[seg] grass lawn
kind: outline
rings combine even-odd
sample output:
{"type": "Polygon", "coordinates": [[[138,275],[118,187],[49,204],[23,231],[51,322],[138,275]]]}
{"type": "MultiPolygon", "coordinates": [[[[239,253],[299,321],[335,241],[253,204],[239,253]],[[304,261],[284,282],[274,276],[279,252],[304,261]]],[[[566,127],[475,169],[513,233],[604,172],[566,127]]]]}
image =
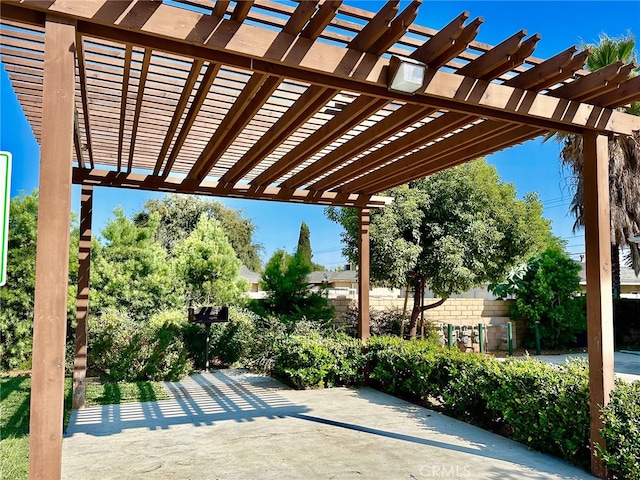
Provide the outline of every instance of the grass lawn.
{"type": "MultiPolygon", "coordinates": [[[[0,479],[9,479],[16,480],[28,478],[29,421],[30,393],[31,380],[29,376],[0,377],[0,457],[2,461],[0,465],[0,479]]],[[[87,406],[101,405],[161,400],[169,398],[159,382],[109,383],[88,382],[86,390],[87,406]]],[[[71,403],[72,383],[71,378],[65,378],[65,401],[64,422],[65,428],[68,423],[71,411],[71,403]]]]}

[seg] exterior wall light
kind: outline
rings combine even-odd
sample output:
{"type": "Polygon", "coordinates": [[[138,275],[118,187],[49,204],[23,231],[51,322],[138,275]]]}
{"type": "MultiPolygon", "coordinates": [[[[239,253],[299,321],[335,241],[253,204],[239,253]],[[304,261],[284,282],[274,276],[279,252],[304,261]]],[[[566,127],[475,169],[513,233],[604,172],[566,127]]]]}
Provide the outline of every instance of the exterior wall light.
{"type": "Polygon", "coordinates": [[[388,89],[391,91],[413,95],[417,91],[423,86],[427,66],[423,63],[411,58],[392,55],[390,60],[388,78],[388,89]]]}

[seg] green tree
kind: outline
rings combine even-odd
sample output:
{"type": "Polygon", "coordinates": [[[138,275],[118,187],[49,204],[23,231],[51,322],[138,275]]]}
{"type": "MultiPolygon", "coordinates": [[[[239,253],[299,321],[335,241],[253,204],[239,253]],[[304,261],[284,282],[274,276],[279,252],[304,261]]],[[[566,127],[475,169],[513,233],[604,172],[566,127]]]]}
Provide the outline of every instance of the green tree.
{"type": "Polygon", "coordinates": [[[278,315],[285,321],[293,321],[305,318],[309,320],[329,320],[332,316],[332,309],[328,307],[328,302],[323,296],[310,290],[307,280],[307,276],[311,271],[310,266],[298,254],[291,256],[281,249],[276,251],[268,261],[262,275],[261,288],[268,293],[266,298],[253,307],[260,314],[269,313],[278,315]]]}
{"type": "Polygon", "coordinates": [[[248,283],[238,275],[242,264],[237,257],[219,222],[203,214],[194,230],[185,238],[176,242],[173,249],[176,273],[184,283],[190,304],[199,305],[237,305],[243,303],[244,294],[248,289],[248,283]]]}
{"type": "Polygon", "coordinates": [[[111,308],[127,312],[135,321],[141,321],[160,311],[185,305],[180,280],[174,275],[167,257],[167,252],[155,239],[159,221],[157,215],[152,215],[144,226],[138,226],[124,216],[123,209],[119,207],[114,210],[114,218],[108,221],[101,233],[106,243],[95,252],[91,269],[92,291],[90,305],[91,311],[102,311],[111,308]]]}
{"type": "Polygon", "coordinates": [[[263,247],[254,240],[255,226],[250,219],[244,218],[242,210],[235,210],[227,207],[218,201],[204,200],[196,196],[172,194],[160,199],[152,199],[145,203],[142,210],[134,215],[134,223],[140,226],[146,225],[155,212],[159,217],[159,224],[156,236],[161,245],[171,253],[176,242],[187,237],[196,227],[201,216],[205,215],[217,220],[220,224],[239,259],[252,271],[261,271],[262,266],[260,257],[263,247]]]}
{"type": "Polygon", "coordinates": [[[309,266],[310,270],[312,269],[312,252],[310,238],[310,231],[306,223],[302,221],[300,228],[299,236],[296,253],[300,258],[300,260],[309,266]]]}
{"type": "Polygon", "coordinates": [[[302,222],[301,224],[296,252],[301,258],[301,260],[309,265],[311,271],[325,271],[326,269],[323,265],[317,264],[312,261],[312,253],[309,228],[305,222],[302,222]]]}
{"type": "MultiPolygon", "coordinates": [[[[9,239],[7,257],[7,283],[0,288],[0,367],[5,368],[27,367],[31,359],[34,306],[38,205],[38,191],[34,190],[31,194],[22,194],[11,199],[9,221],[9,239]]],[[[74,335],[70,327],[75,317],[75,295],[77,283],[78,248],[78,230],[75,224],[76,218],[72,216],[70,240],[68,306],[68,339],[74,335]]]]}
{"type": "Polygon", "coordinates": [[[575,342],[577,333],[586,331],[586,319],[584,298],[581,293],[579,273],[581,267],[564,252],[558,249],[548,249],[529,260],[522,276],[514,279],[516,300],[511,307],[511,317],[518,319],[527,319],[529,341],[531,345],[536,322],[540,325],[541,343],[548,348],[563,347],[575,342]]]}
{"type": "MultiPolygon", "coordinates": [[[[640,134],[636,134],[634,138],[623,136],[612,137],[609,141],[609,177],[612,241],[611,249],[613,294],[616,299],[620,297],[620,271],[619,256],[621,248],[629,247],[630,251],[627,260],[637,275],[640,274],[640,250],[638,244],[628,243],[628,238],[640,231],[640,203],[637,196],[640,191],[640,134]]],[[[562,163],[569,171],[573,179],[575,191],[571,204],[571,211],[575,218],[574,231],[584,227],[584,185],[583,170],[584,160],[582,135],[556,133],[546,138],[553,137],[563,144],[560,155],[562,163]]],[[[587,69],[593,72],[617,62],[628,64],[636,62],[635,39],[631,34],[624,37],[612,38],[602,35],[598,44],[584,44],[583,48],[591,52],[587,60],[587,69]]],[[[636,102],[621,110],[634,115],[640,115],[640,102],[636,102]]],[[[637,76],[638,68],[629,75],[637,76]]]]}
{"type": "Polygon", "coordinates": [[[0,367],[5,368],[14,368],[26,365],[31,356],[34,291],[38,203],[38,194],[36,190],[30,195],[23,194],[10,200],[9,235],[7,266],[7,283],[0,288],[0,367]]]}
{"type": "MultiPolygon", "coordinates": [[[[453,294],[502,279],[511,267],[517,265],[533,254],[542,251],[553,239],[550,230],[550,222],[542,218],[542,206],[536,194],[529,194],[522,200],[517,200],[514,186],[500,181],[496,169],[482,160],[476,160],[444,171],[386,192],[395,199],[389,206],[372,211],[370,231],[371,239],[371,280],[395,287],[411,286],[414,293],[414,302],[408,334],[415,336],[418,317],[422,311],[441,305],[453,294]],[[434,304],[422,306],[420,300],[426,286],[441,298],[434,304]]],[[[353,209],[338,209],[329,207],[326,212],[329,218],[344,226],[343,241],[345,245],[343,252],[351,261],[357,262],[358,212],[353,209]]]]}

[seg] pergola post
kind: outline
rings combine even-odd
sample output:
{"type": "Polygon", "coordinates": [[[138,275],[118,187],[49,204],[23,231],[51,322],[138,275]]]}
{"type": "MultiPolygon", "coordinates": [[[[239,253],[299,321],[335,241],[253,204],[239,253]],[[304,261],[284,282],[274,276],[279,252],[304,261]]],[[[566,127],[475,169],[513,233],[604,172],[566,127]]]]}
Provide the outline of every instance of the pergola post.
{"type": "Polygon", "coordinates": [[[358,337],[364,341],[369,338],[370,334],[369,302],[370,274],[370,237],[369,233],[370,223],[370,209],[360,209],[359,222],[358,250],[359,256],[358,283],[358,337]]]}
{"type": "MultiPolygon", "coordinates": [[[[584,204],[586,259],[586,289],[590,401],[590,440],[592,448],[596,443],[604,447],[604,442],[599,431],[603,426],[600,416],[601,407],[609,402],[614,383],[613,305],[612,303],[610,209],[608,140],[606,136],[592,132],[584,132],[583,137],[584,169],[584,204]]],[[[591,469],[593,474],[604,479],[607,474],[606,469],[600,460],[592,454],[591,459],[591,469]]]]}
{"type": "Polygon", "coordinates": [[[84,408],[86,396],[87,346],[87,326],[89,306],[90,274],[90,260],[91,254],[93,187],[83,185],[81,194],[79,251],[78,278],[76,305],[76,326],[74,368],[73,375],[73,392],[72,409],[84,408]]]}
{"type": "Polygon", "coordinates": [[[45,27],[42,140],[40,170],[33,337],[32,374],[30,417],[29,478],[60,478],[61,470],[67,306],[71,196],[71,183],[73,144],[75,77],[75,27],[72,21],[47,15],[45,27]]]}

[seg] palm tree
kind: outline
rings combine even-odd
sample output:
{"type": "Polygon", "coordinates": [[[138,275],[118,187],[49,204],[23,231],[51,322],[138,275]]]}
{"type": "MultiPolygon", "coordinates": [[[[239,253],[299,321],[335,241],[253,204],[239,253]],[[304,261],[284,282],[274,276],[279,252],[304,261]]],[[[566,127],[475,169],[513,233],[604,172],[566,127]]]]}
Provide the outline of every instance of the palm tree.
{"type": "MultiPolygon", "coordinates": [[[[627,247],[631,249],[626,259],[637,275],[640,274],[640,251],[638,244],[629,243],[628,239],[640,231],[640,133],[633,137],[617,136],[609,139],[609,176],[611,219],[611,234],[612,244],[611,249],[613,290],[614,298],[620,298],[620,269],[619,256],[620,248],[627,247]]],[[[584,226],[584,183],[582,174],[584,161],[582,143],[582,136],[556,133],[551,135],[563,144],[560,155],[562,163],[572,174],[575,191],[571,204],[571,211],[575,218],[574,231],[584,226]]],[[[590,51],[586,67],[592,72],[618,61],[630,64],[636,62],[635,45],[635,38],[629,34],[625,37],[615,39],[602,35],[597,45],[583,43],[583,48],[590,51]]],[[[640,101],[622,109],[628,113],[640,116],[640,101]]],[[[634,69],[633,75],[638,75],[638,69],[634,69]]]]}

